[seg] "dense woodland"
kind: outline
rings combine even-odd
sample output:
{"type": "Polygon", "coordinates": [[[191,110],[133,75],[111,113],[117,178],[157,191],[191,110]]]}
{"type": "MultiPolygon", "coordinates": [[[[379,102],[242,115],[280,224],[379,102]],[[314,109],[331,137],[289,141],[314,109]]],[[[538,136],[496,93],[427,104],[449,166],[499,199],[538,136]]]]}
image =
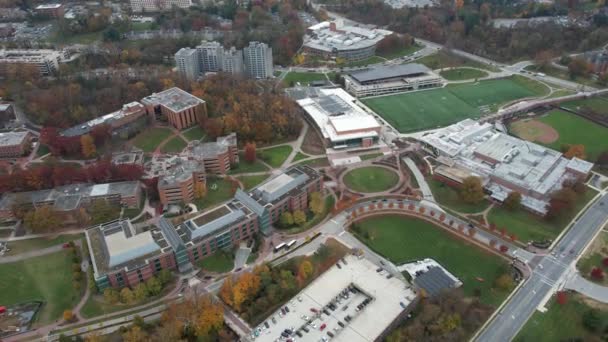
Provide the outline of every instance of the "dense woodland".
{"type": "Polygon", "coordinates": [[[569,51],[594,49],[608,41],[608,28],[603,14],[597,14],[589,27],[573,26],[564,27],[553,23],[540,24],[533,27],[522,25],[511,28],[496,28],[491,25],[491,19],[498,17],[526,17],[565,14],[585,18],[578,10],[578,1],[559,0],[553,5],[540,4],[514,5],[509,1],[498,1],[464,0],[454,1],[442,0],[441,5],[435,8],[411,9],[407,8],[396,10],[386,5],[380,0],[327,0],[330,10],[345,13],[347,17],[362,22],[384,26],[397,32],[410,34],[416,37],[423,38],[501,61],[511,61],[524,58],[531,59],[540,51],[549,50],[556,56],[569,51]]]}

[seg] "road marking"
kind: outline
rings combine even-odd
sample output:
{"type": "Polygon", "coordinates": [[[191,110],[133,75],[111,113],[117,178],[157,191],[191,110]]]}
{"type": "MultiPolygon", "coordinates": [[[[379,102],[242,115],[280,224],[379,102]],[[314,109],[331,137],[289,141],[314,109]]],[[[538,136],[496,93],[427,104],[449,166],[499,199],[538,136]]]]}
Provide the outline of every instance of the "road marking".
{"type": "Polygon", "coordinates": [[[342,231],[342,232],[337,235],[340,236],[341,236],[345,234],[346,232],[347,231],[342,231]]]}

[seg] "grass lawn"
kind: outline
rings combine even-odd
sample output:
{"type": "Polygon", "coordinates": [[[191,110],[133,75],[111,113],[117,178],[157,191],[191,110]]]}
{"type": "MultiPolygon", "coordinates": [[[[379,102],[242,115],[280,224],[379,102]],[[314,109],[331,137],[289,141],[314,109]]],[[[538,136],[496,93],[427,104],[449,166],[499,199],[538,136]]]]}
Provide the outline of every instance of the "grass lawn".
{"type": "MultiPolygon", "coordinates": [[[[555,300],[551,301],[548,307],[548,311],[544,313],[536,311],[524,326],[514,340],[517,342],[526,342],[579,341],[588,341],[601,340],[599,332],[594,334],[584,327],[582,319],[583,315],[592,308],[583,301],[581,295],[573,295],[569,294],[567,303],[563,305],[559,305],[555,300]]],[[[608,322],[608,311],[604,304],[598,310],[601,320],[601,326],[599,331],[604,331],[608,322]]]]}
{"type": "Polygon", "coordinates": [[[314,81],[326,81],[327,79],[323,73],[305,72],[290,72],[284,77],[283,82],[288,85],[294,85],[298,82],[304,85],[314,81]]]}
{"type": "Polygon", "coordinates": [[[594,80],[590,78],[577,77],[574,79],[572,79],[567,71],[559,69],[555,67],[551,66],[546,67],[541,70],[534,65],[531,65],[524,68],[526,70],[533,72],[541,72],[546,74],[546,75],[565,80],[572,81],[582,84],[598,88],[604,88],[594,80]]]}
{"type": "Polygon", "coordinates": [[[140,208],[125,208],[123,214],[123,218],[129,218],[131,219],[135,217],[141,213],[142,209],[140,208]]]}
{"type": "Polygon", "coordinates": [[[154,127],[144,131],[136,136],[133,141],[133,144],[137,147],[141,149],[145,152],[153,152],[159,144],[170,136],[171,136],[172,132],[171,130],[167,128],[154,127]]]}
{"type": "Polygon", "coordinates": [[[443,205],[453,210],[463,213],[477,213],[486,209],[489,205],[488,201],[484,201],[474,204],[468,204],[461,200],[458,190],[434,179],[430,178],[426,180],[435,198],[439,204],[443,205]]]}
{"type": "Polygon", "coordinates": [[[520,77],[512,77],[507,79],[487,80],[473,83],[453,84],[443,88],[405,93],[401,94],[363,99],[364,103],[386,120],[400,132],[405,133],[441,127],[469,118],[477,119],[481,116],[480,106],[489,106],[493,109],[500,105],[517,99],[534,96],[538,96],[548,93],[549,89],[538,82],[520,77]]]}
{"type": "Polygon", "coordinates": [[[357,233],[359,238],[373,249],[398,265],[403,263],[426,258],[433,258],[462,281],[465,294],[472,297],[476,288],[481,291],[480,300],[484,303],[495,306],[502,302],[508,293],[493,288],[494,279],[504,273],[506,268],[506,262],[497,256],[486,253],[477,247],[455,237],[451,234],[428,222],[406,217],[389,215],[365,220],[358,223],[361,234],[357,233]]]}
{"type": "Polygon", "coordinates": [[[294,149],[289,145],[280,145],[282,146],[270,147],[272,148],[263,149],[257,151],[257,156],[272,167],[276,168],[280,167],[294,149]]]}
{"type": "Polygon", "coordinates": [[[413,53],[422,49],[422,45],[419,45],[415,44],[407,47],[403,47],[395,51],[388,52],[386,53],[378,53],[378,56],[382,57],[388,60],[391,60],[396,58],[405,56],[413,54],[413,53]]]}
{"type": "Polygon", "coordinates": [[[452,81],[456,81],[472,79],[480,78],[488,76],[487,72],[475,69],[467,68],[457,68],[455,69],[445,70],[440,72],[440,75],[447,80],[452,81]]]}
{"type": "Polygon", "coordinates": [[[197,266],[205,270],[210,272],[221,273],[228,272],[234,268],[234,261],[232,255],[228,253],[224,252],[219,252],[198,261],[197,266]]]}
{"type": "Polygon", "coordinates": [[[377,157],[379,157],[383,155],[383,153],[379,152],[378,153],[374,153],[362,155],[359,156],[361,160],[366,160],[373,159],[377,157]]]}
{"type": "Polygon", "coordinates": [[[150,22],[131,22],[131,30],[136,31],[142,31],[151,30],[152,27],[154,23],[150,22]]]}
{"type": "Polygon", "coordinates": [[[351,170],[344,175],[343,180],[346,186],[354,191],[371,193],[374,192],[378,192],[387,190],[395,186],[399,182],[399,177],[396,172],[383,167],[373,166],[364,167],[351,170]]]}
{"type": "Polygon", "coordinates": [[[311,167],[324,167],[329,166],[329,162],[327,158],[328,157],[320,157],[322,158],[318,158],[301,161],[295,164],[300,165],[307,165],[311,167]]]}
{"type": "Polygon", "coordinates": [[[366,59],[349,63],[343,66],[346,67],[357,67],[366,66],[372,64],[382,63],[386,61],[385,59],[378,56],[373,56],[366,59]]]}
{"type": "Polygon", "coordinates": [[[574,111],[578,111],[587,108],[593,111],[601,114],[608,115],[608,98],[599,96],[594,97],[582,100],[571,101],[559,104],[563,107],[574,111]]]}
{"type": "Polygon", "coordinates": [[[232,183],[228,180],[217,178],[209,178],[207,182],[207,192],[205,196],[201,199],[197,199],[193,202],[197,207],[199,211],[206,208],[213,206],[226,201],[232,198],[234,194],[232,190],[232,183]],[[214,184],[218,187],[214,190],[211,188],[214,184]]]}
{"type": "Polygon", "coordinates": [[[305,154],[301,152],[297,152],[296,156],[292,159],[292,162],[295,162],[310,157],[310,156],[305,154]]]}
{"type": "Polygon", "coordinates": [[[40,145],[36,153],[36,156],[39,157],[43,156],[51,152],[50,151],[48,147],[49,146],[44,145],[40,145]]]}
{"type": "Polygon", "coordinates": [[[249,190],[261,183],[269,177],[269,174],[262,174],[264,175],[244,176],[237,177],[243,184],[245,190],[249,190]]]}
{"type": "Polygon", "coordinates": [[[554,98],[566,96],[576,94],[573,91],[564,89],[558,89],[560,90],[556,90],[548,97],[550,98],[554,98]]]}
{"type": "Polygon", "coordinates": [[[557,237],[566,226],[574,217],[598,192],[587,188],[585,195],[577,201],[576,206],[572,211],[565,212],[554,220],[550,221],[521,209],[514,211],[510,211],[503,207],[499,206],[494,207],[488,214],[488,221],[497,225],[498,228],[505,228],[508,233],[515,233],[520,241],[524,242],[533,241],[540,241],[557,237]]]}
{"type": "Polygon", "coordinates": [[[71,241],[80,239],[85,236],[82,234],[72,234],[68,235],[60,235],[56,237],[52,238],[37,238],[21,240],[14,241],[8,242],[8,248],[10,248],[10,252],[8,252],[4,255],[15,255],[31,251],[45,248],[50,247],[61,244],[71,241]]]}
{"type": "Polygon", "coordinates": [[[37,324],[45,324],[61,318],[63,311],[72,308],[80,298],[80,293],[74,290],[72,283],[72,261],[71,254],[67,251],[61,251],[56,253],[8,264],[0,264],[0,302],[4,305],[10,305],[33,300],[39,300],[45,302],[37,318],[37,324]]]}
{"type": "MultiPolygon", "coordinates": [[[[602,263],[604,258],[608,257],[608,233],[602,231],[594,240],[589,248],[577,263],[576,267],[580,272],[581,275],[589,280],[605,286],[608,285],[608,279],[598,280],[590,276],[590,274],[593,268],[597,267],[604,268],[602,263]]],[[[608,229],[608,226],[604,226],[604,230],[608,229]]]]}
{"type": "Polygon", "coordinates": [[[247,162],[244,157],[243,153],[239,152],[239,162],[237,165],[231,166],[231,170],[227,173],[230,174],[248,173],[253,172],[261,172],[268,171],[268,167],[259,161],[257,160],[252,163],[247,162]]]}
{"type": "Polygon", "coordinates": [[[178,153],[182,152],[183,149],[186,148],[187,144],[180,136],[176,136],[171,139],[163,146],[162,145],[161,151],[164,153],[178,153]]]}
{"type": "Polygon", "coordinates": [[[594,162],[602,151],[608,150],[608,128],[599,125],[588,120],[573,114],[558,110],[552,110],[549,114],[538,119],[540,121],[552,126],[559,134],[558,140],[548,145],[550,147],[559,151],[563,145],[570,144],[581,144],[585,145],[586,159],[594,162]]]}
{"type": "Polygon", "coordinates": [[[452,67],[471,67],[478,68],[491,71],[500,71],[498,68],[485,64],[477,62],[454,55],[446,53],[440,52],[435,54],[431,55],[418,59],[413,62],[422,64],[432,69],[438,69],[452,67]]]}
{"type": "Polygon", "coordinates": [[[206,134],[202,128],[198,126],[195,126],[191,128],[182,132],[182,135],[189,141],[202,139],[206,137],[206,134]]]}

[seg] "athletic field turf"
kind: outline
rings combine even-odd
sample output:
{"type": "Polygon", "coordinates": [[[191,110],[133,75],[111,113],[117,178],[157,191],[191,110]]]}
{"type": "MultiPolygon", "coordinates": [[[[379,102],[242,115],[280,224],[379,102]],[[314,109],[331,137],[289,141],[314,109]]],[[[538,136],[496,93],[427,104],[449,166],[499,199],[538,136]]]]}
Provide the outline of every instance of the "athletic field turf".
{"type": "Polygon", "coordinates": [[[514,78],[482,81],[475,83],[467,83],[451,85],[444,88],[371,98],[362,100],[366,105],[381,116],[401,133],[413,132],[445,126],[469,118],[479,118],[481,114],[480,107],[485,106],[495,107],[502,104],[521,98],[539,95],[540,89],[526,79],[514,78]]]}

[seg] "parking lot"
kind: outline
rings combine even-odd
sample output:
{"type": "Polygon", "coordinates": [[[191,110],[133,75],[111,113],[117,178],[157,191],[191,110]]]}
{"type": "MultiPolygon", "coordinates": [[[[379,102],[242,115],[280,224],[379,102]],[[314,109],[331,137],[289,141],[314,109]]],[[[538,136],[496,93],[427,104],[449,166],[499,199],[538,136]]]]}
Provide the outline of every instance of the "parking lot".
{"type": "Polygon", "coordinates": [[[380,271],[376,265],[366,259],[359,259],[353,256],[348,256],[327,271],[258,326],[251,338],[261,342],[282,341],[327,341],[331,340],[352,342],[359,341],[373,341],[406,309],[416,295],[408,285],[400,280],[391,276],[385,271],[380,271]]]}

